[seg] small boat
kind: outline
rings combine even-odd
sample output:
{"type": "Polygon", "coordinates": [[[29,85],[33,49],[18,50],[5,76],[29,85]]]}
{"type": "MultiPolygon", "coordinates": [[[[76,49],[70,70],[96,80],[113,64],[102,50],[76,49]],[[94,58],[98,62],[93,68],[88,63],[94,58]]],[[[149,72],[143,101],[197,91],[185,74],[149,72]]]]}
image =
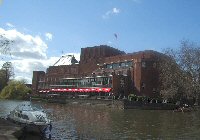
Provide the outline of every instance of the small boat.
{"type": "Polygon", "coordinates": [[[18,124],[23,127],[26,132],[44,133],[47,128],[51,131],[52,126],[51,124],[51,120],[47,118],[47,115],[41,107],[39,106],[34,105],[30,102],[23,102],[23,103],[19,105],[12,111],[10,113],[7,117],[7,119],[17,124],[18,124]]]}

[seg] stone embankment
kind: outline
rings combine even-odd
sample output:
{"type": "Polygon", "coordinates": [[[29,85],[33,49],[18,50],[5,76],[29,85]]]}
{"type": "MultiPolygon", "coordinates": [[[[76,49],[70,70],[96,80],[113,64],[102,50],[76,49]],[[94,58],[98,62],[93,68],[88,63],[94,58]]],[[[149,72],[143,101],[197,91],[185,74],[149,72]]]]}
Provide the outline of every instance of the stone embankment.
{"type": "Polygon", "coordinates": [[[139,101],[120,100],[116,100],[98,99],[77,99],[79,98],[72,99],[58,98],[56,99],[53,98],[45,100],[50,103],[54,103],[71,104],[84,105],[88,105],[98,107],[104,107],[120,109],[137,109],[154,110],[173,110],[178,108],[178,106],[174,104],[170,103],[154,103],[139,101]]]}
{"type": "Polygon", "coordinates": [[[102,100],[94,99],[48,99],[47,102],[51,103],[55,103],[70,104],[84,105],[88,105],[98,107],[104,107],[113,108],[124,109],[124,101],[122,100],[110,100],[100,99],[102,100]]]}

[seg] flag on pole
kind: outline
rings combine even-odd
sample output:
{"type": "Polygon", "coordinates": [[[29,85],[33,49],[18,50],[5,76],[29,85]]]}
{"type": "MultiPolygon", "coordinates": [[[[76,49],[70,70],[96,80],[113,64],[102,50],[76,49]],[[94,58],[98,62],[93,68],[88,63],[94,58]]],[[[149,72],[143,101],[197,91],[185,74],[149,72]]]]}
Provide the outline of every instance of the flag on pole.
{"type": "Polygon", "coordinates": [[[117,40],[118,36],[115,32],[114,34],[114,35],[117,40]]]}

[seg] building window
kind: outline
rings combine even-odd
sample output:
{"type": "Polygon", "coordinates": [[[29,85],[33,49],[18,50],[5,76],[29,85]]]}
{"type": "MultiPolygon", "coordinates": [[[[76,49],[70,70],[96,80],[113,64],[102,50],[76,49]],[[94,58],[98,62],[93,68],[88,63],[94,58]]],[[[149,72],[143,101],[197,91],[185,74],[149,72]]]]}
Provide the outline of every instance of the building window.
{"type": "Polygon", "coordinates": [[[127,76],[127,71],[125,69],[123,72],[122,70],[122,75],[127,76]]]}
{"type": "Polygon", "coordinates": [[[111,69],[112,69],[112,64],[108,64],[107,63],[106,68],[111,69]]]}
{"type": "Polygon", "coordinates": [[[142,62],[142,67],[145,68],[146,66],[146,62],[142,62]]]}
{"type": "Polygon", "coordinates": [[[156,62],[153,63],[153,68],[156,68],[156,62]]]}
{"type": "Polygon", "coordinates": [[[143,81],[141,85],[142,89],[145,89],[145,85],[146,86],[144,82],[143,81]]]}
{"type": "Polygon", "coordinates": [[[121,67],[125,67],[126,66],[125,62],[122,62],[121,65],[121,67]]]}
{"type": "Polygon", "coordinates": [[[118,71],[117,73],[118,75],[122,75],[122,71],[118,71]]]}
{"type": "Polygon", "coordinates": [[[113,63],[113,65],[112,65],[114,69],[117,68],[119,68],[120,64],[119,66],[119,63],[113,63]]]}
{"type": "Polygon", "coordinates": [[[131,67],[132,65],[132,61],[127,61],[126,63],[126,67],[131,67]]]}
{"type": "Polygon", "coordinates": [[[109,84],[112,84],[112,78],[109,78],[109,84]]]}
{"type": "Polygon", "coordinates": [[[94,82],[94,78],[91,78],[90,81],[93,82],[94,82]]]}
{"type": "Polygon", "coordinates": [[[153,90],[153,93],[156,93],[156,88],[153,88],[152,92],[153,90]]]}

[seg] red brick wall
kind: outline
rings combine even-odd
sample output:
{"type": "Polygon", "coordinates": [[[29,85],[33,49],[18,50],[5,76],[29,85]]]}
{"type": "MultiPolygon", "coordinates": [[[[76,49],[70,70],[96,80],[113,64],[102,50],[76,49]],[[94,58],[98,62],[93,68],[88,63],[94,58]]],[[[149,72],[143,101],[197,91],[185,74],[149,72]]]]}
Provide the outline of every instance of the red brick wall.
{"type": "Polygon", "coordinates": [[[126,54],[124,52],[119,50],[106,45],[102,45],[98,46],[84,48],[81,48],[80,64],[84,64],[90,62],[92,60],[96,60],[98,64],[99,63],[103,61],[100,59],[102,59],[106,58],[104,57],[114,56],[122,54],[126,54]]]}
{"type": "Polygon", "coordinates": [[[96,64],[99,64],[104,63],[105,60],[104,59],[109,56],[115,56],[120,54],[124,54],[125,53],[117,49],[110,47],[106,45],[101,45],[99,46],[83,48],[81,49],[80,64],[80,74],[83,75],[91,75],[93,71],[94,71],[100,67],[96,64]]]}
{"type": "Polygon", "coordinates": [[[105,62],[104,63],[108,64],[127,61],[132,61],[133,63],[133,68],[131,68],[131,73],[132,87],[128,87],[130,88],[134,88],[137,95],[139,95],[144,96],[142,95],[149,96],[155,96],[155,92],[158,88],[159,83],[158,82],[159,78],[159,74],[157,69],[153,65],[160,59],[158,58],[163,56],[159,53],[154,51],[142,51],[140,52],[123,55],[119,55],[105,58],[105,62]],[[142,62],[145,62],[146,66],[144,69],[142,66],[142,62]],[[145,86],[145,87],[142,86],[146,85],[145,86]]]}
{"type": "Polygon", "coordinates": [[[45,72],[43,71],[33,71],[32,85],[32,89],[34,93],[35,92],[38,90],[38,85],[40,80],[44,78],[45,74],[45,72]]]}

